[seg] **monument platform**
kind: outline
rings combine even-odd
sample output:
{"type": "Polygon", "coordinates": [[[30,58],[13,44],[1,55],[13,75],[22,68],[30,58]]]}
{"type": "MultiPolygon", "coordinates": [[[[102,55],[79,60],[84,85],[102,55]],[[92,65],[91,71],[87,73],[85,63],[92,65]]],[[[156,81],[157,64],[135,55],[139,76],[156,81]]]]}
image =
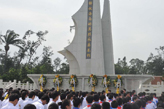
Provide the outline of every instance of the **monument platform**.
{"type": "MultiPolygon", "coordinates": [[[[128,91],[137,90],[135,91],[140,92],[140,87],[141,89],[142,84],[148,84],[153,78],[153,76],[149,75],[121,75],[123,80],[122,90],[124,87],[128,91]]],[[[75,91],[91,91],[91,87],[89,87],[88,81],[89,75],[85,75],[87,74],[83,75],[76,75],[78,79],[78,84],[76,88],[75,86],[75,91]]],[[[61,87],[59,88],[62,89],[71,89],[71,88],[69,84],[69,79],[71,75],[67,74],[61,74],[59,75],[63,78],[63,82],[61,87]]],[[[43,88],[47,89],[50,89],[54,87],[53,83],[53,79],[54,79],[56,74],[44,74],[44,77],[45,75],[47,79],[47,83],[45,87],[43,88]]],[[[40,88],[39,85],[38,80],[41,74],[28,74],[27,76],[32,80],[38,89],[40,88]]],[[[103,76],[101,75],[96,75],[98,79],[98,84],[95,88],[95,91],[100,91],[105,90],[105,89],[102,84],[102,80],[103,76]]],[[[116,75],[107,75],[110,76],[111,80],[111,86],[108,88],[114,92],[115,92],[116,88],[114,87],[112,81],[118,76],[116,75]]]]}

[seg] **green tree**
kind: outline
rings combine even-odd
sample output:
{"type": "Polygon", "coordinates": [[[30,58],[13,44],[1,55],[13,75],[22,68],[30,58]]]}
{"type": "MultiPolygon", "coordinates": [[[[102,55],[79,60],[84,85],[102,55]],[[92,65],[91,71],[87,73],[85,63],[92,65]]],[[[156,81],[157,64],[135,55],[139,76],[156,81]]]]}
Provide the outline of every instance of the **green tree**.
{"type": "Polygon", "coordinates": [[[137,58],[135,59],[131,59],[130,62],[130,69],[132,69],[132,71],[135,71],[137,75],[138,74],[146,74],[147,73],[146,68],[144,61],[137,58]]]}
{"type": "Polygon", "coordinates": [[[7,30],[6,34],[5,35],[1,35],[0,38],[1,42],[5,44],[4,48],[5,50],[5,66],[4,71],[8,70],[6,69],[7,65],[6,67],[7,57],[7,55],[10,48],[9,44],[10,45],[12,45],[18,47],[22,49],[23,47],[20,45],[24,43],[20,38],[19,40],[19,35],[14,32],[15,31],[7,30]]]}
{"type": "Polygon", "coordinates": [[[147,60],[146,67],[147,65],[148,72],[149,74],[156,75],[164,75],[164,46],[160,46],[159,48],[156,48],[156,50],[158,54],[156,55],[154,55],[151,53],[147,60]]]}
{"type": "Polygon", "coordinates": [[[122,60],[119,58],[117,63],[115,65],[115,73],[118,74],[128,74],[129,72],[129,67],[126,61],[126,57],[125,56],[122,60]]]}

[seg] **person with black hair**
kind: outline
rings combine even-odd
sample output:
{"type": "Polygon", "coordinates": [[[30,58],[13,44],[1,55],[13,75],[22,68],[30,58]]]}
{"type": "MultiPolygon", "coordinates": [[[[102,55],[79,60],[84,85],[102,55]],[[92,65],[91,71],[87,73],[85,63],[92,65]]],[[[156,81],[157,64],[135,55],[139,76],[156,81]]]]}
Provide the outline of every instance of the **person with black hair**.
{"type": "Polygon", "coordinates": [[[0,109],[1,109],[2,103],[2,98],[3,92],[4,91],[0,90],[0,109]]]}
{"type": "Polygon", "coordinates": [[[32,104],[36,106],[37,109],[44,109],[44,105],[47,104],[48,104],[49,100],[48,94],[47,96],[46,94],[42,96],[41,99],[33,103],[32,104]]]}
{"type": "Polygon", "coordinates": [[[132,101],[131,99],[131,103],[135,103],[137,101],[138,97],[137,96],[133,96],[132,101]]]}
{"type": "Polygon", "coordinates": [[[140,100],[138,100],[134,103],[137,104],[139,108],[142,108],[142,101],[140,100]]]}
{"type": "Polygon", "coordinates": [[[164,109],[162,108],[164,108],[164,104],[163,101],[159,101],[157,104],[157,109],[160,108],[164,109]]]}
{"type": "Polygon", "coordinates": [[[32,104],[28,104],[22,109],[36,109],[36,106],[32,104]]]}
{"type": "Polygon", "coordinates": [[[87,106],[82,109],[90,109],[93,101],[93,96],[89,95],[89,97],[88,95],[86,99],[87,103],[87,106]]]}
{"type": "Polygon", "coordinates": [[[71,105],[70,100],[66,99],[62,102],[61,109],[71,109],[71,105]]]}
{"type": "Polygon", "coordinates": [[[94,98],[93,103],[95,103],[99,104],[99,98],[100,98],[98,94],[96,94],[92,97],[94,98]]]}
{"type": "Polygon", "coordinates": [[[73,94],[71,92],[69,95],[68,93],[67,99],[70,100],[71,104],[71,107],[73,107],[73,94]]]}
{"type": "Polygon", "coordinates": [[[38,93],[39,95],[40,90],[36,89],[34,90],[35,94],[35,97],[33,101],[34,101],[34,102],[39,100],[38,93]]]}
{"type": "Polygon", "coordinates": [[[145,109],[146,107],[146,101],[143,99],[141,99],[142,109],[145,109]]]}
{"type": "Polygon", "coordinates": [[[81,101],[80,98],[75,97],[73,101],[74,106],[73,109],[79,109],[81,105],[81,101]]]}
{"type": "Polygon", "coordinates": [[[123,104],[123,105],[127,103],[127,102],[126,98],[122,98],[123,104]]]}
{"type": "Polygon", "coordinates": [[[0,109],[18,109],[20,108],[16,106],[18,102],[19,98],[19,95],[17,94],[11,94],[9,97],[9,103],[8,101],[7,105],[4,106],[0,109]]]}
{"type": "Polygon", "coordinates": [[[28,95],[26,91],[22,91],[21,94],[21,98],[19,98],[18,105],[20,109],[21,109],[21,107],[23,103],[23,101],[27,100],[28,95]]]}
{"type": "Polygon", "coordinates": [[[123,105],[123,109],[133,109],[131,104],[126,103],[123,105]]]}
{"type": "Polygon", "coordinates": [[[111,102],[113,101],[113,94],[111,93],[109,94],[108,95],[108,101],[110,104],[111,106],[111,102]]]}
{"type": "Polygon", "coordinates": [[[102,109],[110,109],[110,105],[109,102],[103,102],[102,105],[102,109]]]}
{"type": "Polygon", "coordinates": [[[156,98],[156,93],[151,94],[153,95],[153,103],[155,104],[155,108],[157,108],[158,98],[156,98]]]}
{"type": "Polygon", "coordinates": [[[131,97],[126,97],[126,99],[127,103],[131,103],[131,97]]]}
{"type": "Polygon", "coordinates": [[[112,109],[117,109],[118,105],[117,101],[112,101],[111,106],[112,109]]]}
{"type": "Polygon", "coordinates": [[[59,109],[61,109],[62,102],[66,99],[66,95],[67,94],[63,93],[60,95],[60,98],[61,102],[58,102],[59,109]]]}
{"type": "MultiPolygon", "coordinates": [[[[91,107],[91,109],[101,109],[101,106],[100,105],[95,103],[95,105],[94,103],[91,107]]],[[[109,107],[109,109],[110,109],[110,108],[109,107]]]]}
{"type": "Polygon", "coordinates": [[[132,105],[132,109],[141,109],[136,103],[132,103],[134,104],[130,104],[132,105]]]}
{"type": "Polygon", "coordinates": [[[98,104],[102,105],[103,102],[106,102],[106,98],[105,95],[101,95],[100,98],[100,103],[98,104]]]}
{"type": "Polygon", "coordinates": [[[80,109],[82,109],[87,106],[87,100],[86,102],[87,92],[82,92],[82,96],[80,98],[82,102],[80,109]]]}
{"type": "Polygon", "coordinates": [[[29,96],[29,99],[28,99],[24,101],[23,102],[21,106],[21,109],[22,109],[26,106],[24,105],[31,104],[34,102],[35,96],[35,92],[33,91],[31,91],[28,96],[29,96]]]}
{"type": "Polygon", "coordinates": [[[52,101],[49,102],[47,107],[50,107],[48,106],[52,103],[56,103],[56,105],[60,94],[58,94],[60,93],[56,91],[51,93],[52,101]]]}
{"type": "Polygon", "coordinates": [[[126,89],[123,89],[123,93],[126,93],[126,89]]]}
{"type": "Polygon", "coordinates": [[[117,101],[118,105],[117,109],[122,109],[123,103],[123,102],[122,98],[118,98],[117,101]]]}
{"type": "Polygon", "coordinates": [[[153,96],[148,96],[148,101],[146,107],[146,109],[155,109],[155,106],[153,102],[152,104],[153,98],[153,96]]]}
{"type": "Polygon", "coordinates": [[[133,100],[133,96],[137,93],[136,92],[134,89],[131,93],[131,100],[133,100]]]}
{"type": "MultiPolygon", "coordinates": [[[[51,103],[48,108],[49,109],[58,109],[58,105],[55,103],[51,103]]],[[[47,108],[46,107],[46,109],[47,109],[47,108]]]]}

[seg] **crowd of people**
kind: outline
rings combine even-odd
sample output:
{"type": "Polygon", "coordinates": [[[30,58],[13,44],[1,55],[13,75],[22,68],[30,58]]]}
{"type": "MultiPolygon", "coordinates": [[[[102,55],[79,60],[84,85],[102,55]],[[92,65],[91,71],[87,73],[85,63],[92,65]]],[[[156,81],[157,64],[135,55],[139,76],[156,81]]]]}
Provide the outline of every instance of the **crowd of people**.
{"type": "Polygon", "coordinates": [[[137,94],[135,90],[131,92],[126,92],[126,89],[122,90],[119,94],[113,93],[109,90],[107,94],[105,91],[99,92],[84,92],[80,91],[74,92],[70,90],[63,90],[57,91],[53,88],[49,90],[47,89],[43,90],[43,92],[38,91],[40,90],[36,90],[29,92],[28,90],[20,89],[15,89],[11,88],[3,92],[3,89],[0,89],[0,109],[164,109],[164,93],[162,93],[160,97],[156,98],[156,94],[154,93],[153,93],[148,96],[147,97],[145,92],[141,92],[137,94]]]}

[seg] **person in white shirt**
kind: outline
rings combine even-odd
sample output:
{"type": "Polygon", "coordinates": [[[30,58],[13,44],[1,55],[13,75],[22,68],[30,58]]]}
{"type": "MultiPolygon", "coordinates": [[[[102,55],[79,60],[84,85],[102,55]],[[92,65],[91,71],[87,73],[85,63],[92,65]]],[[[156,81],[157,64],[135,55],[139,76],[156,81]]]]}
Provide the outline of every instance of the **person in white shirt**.
{"type": "Polygon", "coordinates": [[[9,97],[9,103],[0,109],[18,109],[20,108],[16,107],[16,105],[18,102],[19,98],[18,94],[11,94],[9,97]]]}
{"type": "Polygon", "coordinates": [[[95,103],[100,104],[99,102],[99,98],[100,98],[98,94],[96,94],[92,97],[94,97],[93,104],[95,103]]]}
{"type": "Polygon", "coordinates": [[[86,99],[87,103],[87,106],[82,109],[91,109],[92,104],[93,100],[93,96],[89,95],[89,97],[88,95],[86,99]]]}
{"type": "MultiPolygon", "coordinates": [[[[70,100],[66,99],[65,99],[62,104],[61,108],[64,109],[71,109],[71,104],[70,100]]],[[[48,107],[48,109],[49,109],[49,108],[48,107]]]]}
{"type": "Polygon", "coordinates": [[[106,98],[105,95],[101,95],[100,98],[100,103],[98,104],[102,105],[103,102],[106,102],[106,98]]]}
{"type": "Polygon", "coordinates": [[[49,100],[48,94],[47,96],[46,94],[42,96],[41,99],[31,104],[34,104],[36,107],[36,109],[44,109],[44,105],[47,104],[48,104],[49,100]]]}
{"type": "Polygon", "coordinates": [[[27,100],[28,92],[26,91],[22,91],[21,95],[21,99],[20,97],[19,100],[17,104],[19,107],[21,109],[21,104],[22,106],[23,101],[27,100]]]}
{"type": "Polygon", "coordinates": [[[60,94],[56,91],[54,92],[53,93],[52,91],[51,96],[53,100],[49,102],[47,108],[48,108],[51,103],[56,103],[56,105],[60,94]]]}
{"type": "Polygon", "coordinates": [[[61,109],[62,102],[66,99],[66,94],[64,93],[63,92],[60,96],[61,102],[58,102],[59,109],[61,109]]]}
{"type": "Polygon", "coordinates": [[[82,98],[81,96],[82,103],[80,107],[80,109],[82,109],[87,106],[87,100],[86,102],[87,93],[86,92],[82,92],[82,98]]]}
{"type": "Polygon", "coordinates": [[[26,109],[36,109],[36,106],[32,104],[28,104],[23,108],[26,109]]]}
{"type": "Polygon", "coordinates": [[[23,102],[21,106],[21,109],[23,109],[27,104],[31,104],[35,101],[33,101],[35,98],[35,92],[33,91],[31,92],[30,92],[28,96],[29,96],[29,99],[28,99],[24,101],[23,102]]]}
{"type": "Polygon", "coordinates": [[[68,94],[67,99],[70,100],[71,104],[71,108],[73,109],[73,94],[68,94]]]}
{"type": "Polygon", "coordinates": [[[48,109],[58,109],[58,105],[56,103],[52,103],[50,104],[48,109]]]}

